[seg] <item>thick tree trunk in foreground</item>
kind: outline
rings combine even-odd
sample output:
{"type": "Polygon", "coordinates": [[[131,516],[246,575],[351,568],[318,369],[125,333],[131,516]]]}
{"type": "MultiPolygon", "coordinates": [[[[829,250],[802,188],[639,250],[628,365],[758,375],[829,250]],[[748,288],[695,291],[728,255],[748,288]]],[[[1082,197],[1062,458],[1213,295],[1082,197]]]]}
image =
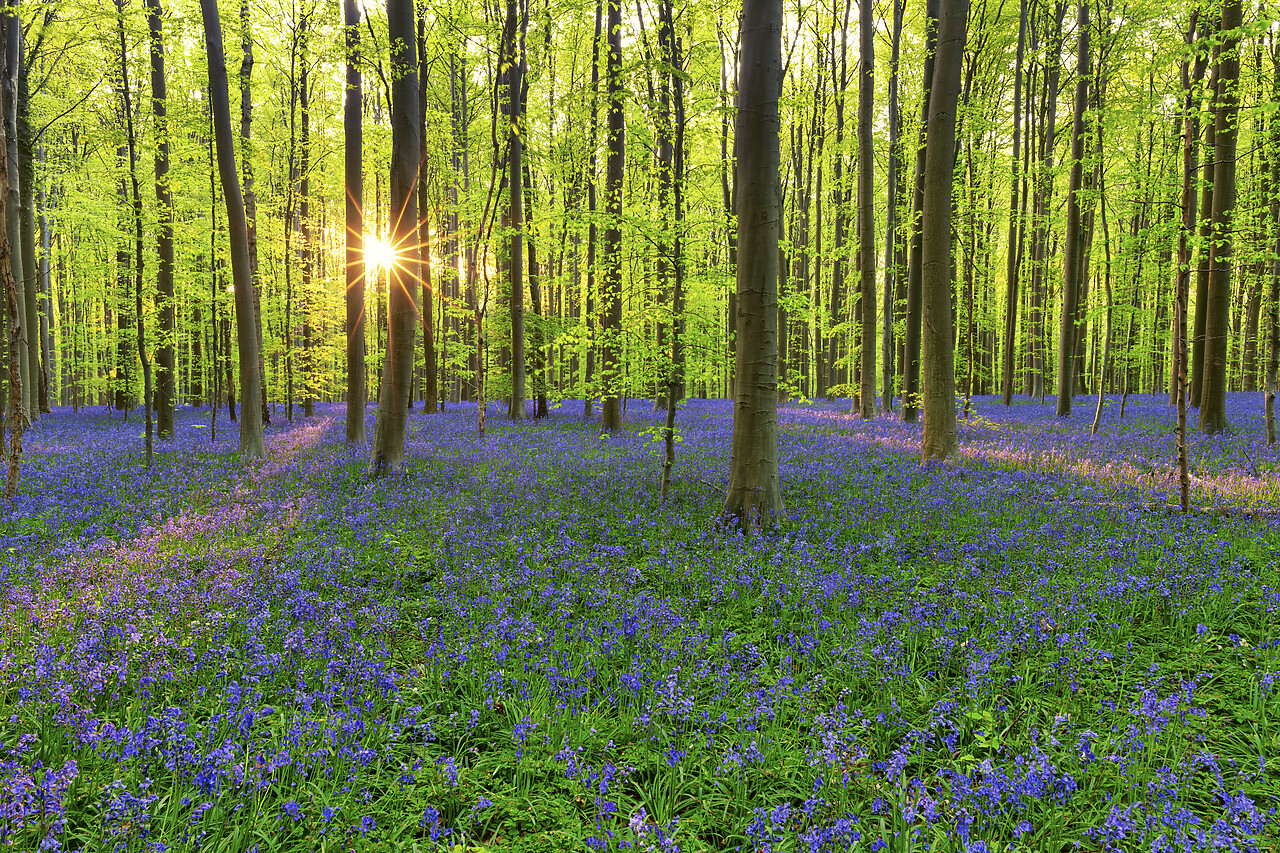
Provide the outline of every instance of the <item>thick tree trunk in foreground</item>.
{"type": "Polygon", "coordinates": [[[416,178],[420,150],[414,12],[413,0],[387,0],[389,35],[392,46],[392,66],[402,72],[392,83],[392,154],[390,176],[390,206],[391,240],[396,249],[397,259],[390,272],[387,351],[385,357],[370,469],[375,475],[399,468],[403,461],[406,425],[412,377],[417,316],[416,294],[418,276],[416,178]]]}
{"type": "MultiPolygon", "coordinates": [[[[904,363],[903,420],[910,423],[917,420],[921,404],[920,385],[922,314],[922,215],[924,199],[924,176],[926,157],[926,134],[936,66],[936,49],[938,34],[938,0],[926,0],[926,56],[923,72],[923,94],[919,135],[917,140],[908,262],[906,325],[904,336],[904,363]]],[[[945,241],[950,246],[950,236],[945,241]]]]}
{"type": "Polygon", "coordinates": [[[1226,408],[1229,315],[1231,306],[1231,278],[1233,258],[1233,227],[1236,198],[1236,155],[1238,127],[1240,62],[1239,53],[1242,12],[1241,0],[1225,0],[1222,10],[1221,32],[1226,34],[1219,58],[1219,82],[1215,121],[1215,157],[1212,212],[1213,235],[1210,247],[1209,293],[1206,307],[1204,357],[1200,419],[1200,429],[1207,434],[1221,433],[1227,429],[1226,408]]]}
{"type": "Polygon", "coordinates": [[[951,244],[952,186],[955,157],[955,125],[967,24],[968,0],[944,0],[940,5],[938,42],[927,127],[922,228],[922,270],[924,418],[922,453],[924,459],[946,459],[957,451],[953,341],[951,306],[951,244]]]}
{"type": "Polygon", "coordinates": [[[345,212],[346,348],[347,369],[346,440],[348,444],[363,444],[366,439],[365,421],[366,385],[364,304],[365,270],[363,235],[363,214],[362,97],[361,74],[357,63],[360,46],[360,11],[357,0],[344,0],[344,23],[347,58],[344,103],[344,145],[345,212]]]}
{"type": "Polygon", "coordinates": [[[227,209],[235,309],[241,385],[240,454],[245,460],[264,457],[260,378],[258,371],[258,343],[249,260],[247,226],[241,190],[236,171],[235,142],[230,121],[228,87],[221,27],[216,0],[201,0],[200,4],[203,20],[208,56],[210,102],[212,110],[219,176],[227,209]]]}
{"type": "Polygon", "coordinates": [[[779,488],[777,442],[777,274],[780,209],[778,195],[780,153],[778,104],[782,73],[781,54],[782,0],[744,0],[741,24],[742,47],[736,121],[738,193],[737,339],[734,416],[729,484],[722,519],[747,533],[757,526],[774,527],[781,521],[784,511],[779,488]]]}

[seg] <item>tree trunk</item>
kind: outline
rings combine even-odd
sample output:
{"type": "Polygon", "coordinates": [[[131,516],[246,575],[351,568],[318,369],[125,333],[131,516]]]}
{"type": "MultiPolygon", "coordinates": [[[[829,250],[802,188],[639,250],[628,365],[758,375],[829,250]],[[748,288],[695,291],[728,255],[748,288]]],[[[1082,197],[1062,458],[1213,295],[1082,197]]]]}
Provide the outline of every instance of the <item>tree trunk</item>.
{"type": "Polygon", "coordinates": [[[898,176],[901,166],[900,139],[900,113],[898,101],[899,75],[899,57],[905,0],[893,0],[893,29],[888,87],[888,141],[887,194],[883,293],[884,313],[881,375],[882,391],[881,409],[887,413],[894,411],[895,395],[894,382],[895,374],[894,357],[895,353],[894,324],[896,307],[895,298],[902,272],[896,264],[898,187],[898,176]]]}
{"type": "Polygon", "coordinates": [[[230,120],[228,86],[221,29],[216,0],[200,0],[208,55],[210,102],[212,110],[220,180],[227,209],[241,381],[243,391],[239,450],[243,459],[260,459],[264,456],[260,378],[258,371],[258,342],[248,250],[247,226],[243,201],[236,171],[234,139],[230,120]]]}
{"type": "MultiPolygon", "coordinates": [[[[1214,166],[1215,156],[1210,155],[1202,165],[1199,219],[1200,244],[1198,249],[1195,309],[1192,321],[1190,393],[1190,405],[1195,408],[1200,408],[1204,373],[1204,347],[1211,264],[1210,249],[1213,239],[1212,221],[1214,166]]],[[[1214,49],[1212,68],[1207,86],[1208,98],[1204,145],[1207,154],[1216,150],[1216,122],[1214,118],[1221,67],[1218,61],[1220,50],[1214,49]]],[[[1217,21],[1208,26],[1208,36],[1214,36],[1217,21]]]]}
{"type": "MultiPolygon", "coordinates": [[[[9,0],[9,14],[5,22],[5,69],[0,81],[0,97],[3,101],[3,118],[5,125],[8,184],[4,200],[4,212],[10,255],[10,271],[15,280],[17,307],[16,321],[9,329],[16,352],[18,378],[14,385],[21,392],[19,413],[25,424],[30,424],[35,416],[32,393],[34,377],[31,372],[29,350],[32,338],[27,323],[26,293],[23,278],[20,202],[21,177],[19,163],[18,137],[19,85],[20,67],[23,61],[21,20],[17,11],[17,0],[9,0]]],[[[117,374],[113,389],[117,409],[125,409],[127,372],[127,326],[117,330],[117,374]]],[[[118,317],[126,312],[118,311],[118,317]]]]}
{"type": "Polygon", "coordinates": [[[417,251],[413,249],[417,239],[416,177],[420,150],[418,106],[418,89],[414,11],[412,0],[387,0],[392,67],[401,71],[392,83],[392,154],[390,176],[390,223],[392,244],[397,247],[397,261],[390,272],[387,350],[384,363],[370,470],[376,475],[399,469],[403,462],[406,425],[414,358],[414,341],[417,321],[416,286],[419,271],[417,251]]]}
{"type": "Polygon", "coordinates": [[[1018,44],[1014,74],[1013,147],[1011,162],[1010,199],[1006,274],[1005,331],[1002,354],[1003,380],[1003,402],[1007,407],[1012,404],[1015,368],[1015,349],[1019,303],[1018,285],[1021,260],[1021,221],[1019,215],[1019,179],[1022,103],[1022,77],[1027,25],[1027,0],[1021,0],[1018,44]]]}
{"type": "Polygon", "coordinates": [[[782,0],[744,0],[741,22],[741,51],[735,133],[738,171],[737,218],[740,237],[737,276],[737,354],[735,366],[735,397],[729,481],[722,519],[747,534],[757,526],[772,527],[781,523],[784,511],[779,488],[777,442],[777,248],[780,227],[779,190],[779,98],[782,74],[781,50],[782,0]]]}
{"type": "Polygon", "coordinates": [[[419,63],[419,129],[422,148],[419,155],[419,176],[418,183],[419,205],[419,244],[422,257],[421,310],[424,349],[423,400],[423,413],[436,413],[438,409],[438,373],[436,363],[436,342],[433,311],[434,291],[430,259],[431,227],[428,211],[428,186],[427,175],[430,151],[426,134],[427,94],[425,51],[425,36],[426,24],[425,15],[419,15],[417,24],[419,63]]]}
{"type": "Polygon", "coordinates": [[[1220,30],[1224,37],[1219,58],[1219,76],[1215,115],[1215,146],[1212,211],[1213,238],[1209,248],[1209,290],[1206,308],[1200,427],[1205,434],[1215,434],[1227,430],[1226,409],[1228,334],[1233,254],[1233,226],[1236,197],[1236,150],[1237,134],[1240,28],[1242,24],[1242,0],[1224,0],[1220,30]]]}
{"type": "Polygon", "coordinates": [[[588,218],[587,276],[584,306],[586,348],[584,371],[584,394],[583,417],[588,420],[592,417],[595,394],[595,323],[597,273],[596,268],[596,252],[598,229],[596,221],[597,203],[597,160],[599,85],[599,53],[603,15],[602,0],[597,0],[595,11],[595,31],[593,41],[591,83],[591,112],[589,153],[587,173],[588,218]]]}
{"type": "Polygon", "coordinates": [[[955,125],[967,24],[968,0],[945,0],[940,5],[936,59],[930,97],[925,158],[921,256],[923,320],[924,425],[922,455],[924,459],[946,459],[957,451],[953,341],[951,306],[951,232],[953,171],[955,160],[955,125]]]}
{"type": "Polygon", "coordinates": [[[175,333],[174,282],[173,211],[169,182],[169,134],[166,110],[166,88],[162,32],[162,10],[160,0],[146,0],[150,42],[152,105],[155,127],[156,146],[155,161],[155,189],[160,218],[157,240],[158,265],[157,288],[160,301],[159,320],[160,345],[157,352],[157,431],[161,439],[172,439],[174,434],[175,398],[175,370],[173,341],[175,333]]]}
{"type": "Polygon", "coordinates": [[[250,82],[254,62],[252,50],[248,0],[241,0],[240,11],[242,58],[239,76],[241,103],[241,119],[240,136],[243,179],[243,195],[247,226],[247,235],[250,271],[253,288],[253,301],[256,337],[258,348],[258,364],[261,412],[264,425],[269,425],[271,410],[269,405],[262,332],[261,301],[261,282],[259,272],[256,195],[254,188],[251,136],[252,106],[250,82]]]}
{"type": "MultiPolygon", "coordinates": [[[[912,423],[917,420],[920,407],[920,373],[922,314],[922,219],[924,199],[924,177],[926,158],[926,138],[932,88],[935,77],[939,0],[926,0],[926,55],[923,72],[921,119],[917,143],[910,244],[908,258],[907,300],[904,357],[903,421],[912,423]]],[[[950,245],[950,235],[946,236],[945,244],[950,245]]]]}
{"type": "Polygon", "coordinates": [[[523,419],[526,414],[526,384],[523,256],[523,141],[522,76],[521,71],[523,47],[519,18],[526,18],[518,8],[517,0],[507,0],[500,66],[499,86],[503,89],[497,95],[507,127],[508,147],[507,165],[508,209],[507,224],[510,229],[507,244],[507,255],[511,348],[512,391],[507,415],[513,420],[523,419]]]}
{"type": "Polygon", "coordinates": [[[625,118],[623,107],[620,0],[608,0],[608,57],[607,72],[609,100],[605,201],[607,225],[604,236],[604,279],[601,297],[604,309],[601,320],[602,344],[602,419],[605,430],[614,431],[621,429],[622,415],[620,395],[622,390],[621,335],[622,303],[621,296],[622,274],[621,237],[622,191],[624,173],[624,148],[625,118]]]}
{"type": "Polygon", "coordinates": [[[361,445],[366,441],[365,406],[367,401],[365,351],[365,266],[363,232],[363,173],[362,94],[361,75],[358,64],[360,48],[360,9],[357,0],[344,0],[344,24],[347,61],[344,99],[345,253],[345,269],[346,349],[347,369],[346,440],[348,444],[361,445]]]}
{"type": "Polygon", "coordinates": [[[143,210],[138,179],[136,141],[128,74],[128,57],[124,18],[124,0],[116,0],[121,75],[119,92],[125,124],[129,175],[132,191],[131,198],[131,220],[135,241],[134,282],[134,302],[137,349],[144,380],[143,408],[145,424],[145,462],[147,469],[152,467],[153,453],[152,372],[146,348],[142,292],[143,285],[143,210]]]}
{"type": "Polygon", "coordinates": [[[664,151],[669,149],[671,169],[670,252],[673,292],[671,329],[671,362],[666,398],[666,416],[664,428],[664,461],[661,485],[661,496],[664,501],[668,499],[675,457],[675,424],[678,401],[684,396],[683,314],[684,310],[684,262],[682,249],[685,109],[683,90],[681,43],[675,34],[672,0],[664,0],[659,5],[660,24],[659,37],[664,63],[664,90],[670,90],[674,116],[662,125],[664,151]]]}
{"type": "Polygon", "coordinates": [[[858,143],[859,157],[858,180],[858,220],[860,271],[861,343],[859,414],[864,420],[873,417],[876,407],[876,346],[877,324],[876,293],[876,257],[871,248],[874,242],[874,149],[872,135],[872,113],[874,105],[874,32],[872,3],[867,0],[859,0],[859,27],[860,52],[859,75],[858,143]]]}
{"type": "Polygon", "coordinates": [[[1071,150],[1072,159],[1067,200],[1067,216],[1064,258],[1065,276],[1059,338],[1057,417],[1070,417],[1075,383],[1075,344],[1077,315],[1083,280],[1084,258],[1084,239],[1081,211],[1081,197],[1084,168],[1085,138],[1085,114],[1088,103],[1089,63],[1089,5],[1083,0],[1079,5],[1076,83],[1071,150]]]}

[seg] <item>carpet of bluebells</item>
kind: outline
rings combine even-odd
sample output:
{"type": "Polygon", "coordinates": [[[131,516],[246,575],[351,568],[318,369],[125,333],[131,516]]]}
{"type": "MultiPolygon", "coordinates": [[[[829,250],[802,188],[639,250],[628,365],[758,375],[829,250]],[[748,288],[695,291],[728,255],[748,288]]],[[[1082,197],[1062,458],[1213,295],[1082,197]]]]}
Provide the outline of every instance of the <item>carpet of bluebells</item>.
{"type": "Polygon", "coordinates": [[[673,851],[1276,851],[1280,827],[1280,454],[1265,445],[1259,394],[1231,398],[1232,436],[1191,441],[1194,513],[1177,513],[1172,410],[1149,397],[1109,401],[1098,437],[1090,437],[1091,402],[1079,397],[1074,419],[1054,420],[1051,405],[980,399],[961,428],[962,455],[947,465],[919,464],[920,426],[847,416],[848,403],[796,403],[780,411],[780,470],[789,521],[780,533],[745,539],[715,525],[726,483],[732,408],[726,401],[689,401],[680,412],[676,484],[666,505],[657,497],[661,447],[651,403],[632,399],[623,432],[605,436],[569,402],[545,420],[512,425],[491,409],[487,435],[477,438],[475,406],[412,416],[406,470],[378,481],[366,477],[367,449],[344,446],[342,405],[268,431],[266,462],[240,465],[226,421],[211,442],[207,411],[185,410],[150,474],[142,467],[139,417],[56,410],[27,435],[21,495],[0,521],[0,848],[21,850],[222,851],[604,850],[673,851]]]}

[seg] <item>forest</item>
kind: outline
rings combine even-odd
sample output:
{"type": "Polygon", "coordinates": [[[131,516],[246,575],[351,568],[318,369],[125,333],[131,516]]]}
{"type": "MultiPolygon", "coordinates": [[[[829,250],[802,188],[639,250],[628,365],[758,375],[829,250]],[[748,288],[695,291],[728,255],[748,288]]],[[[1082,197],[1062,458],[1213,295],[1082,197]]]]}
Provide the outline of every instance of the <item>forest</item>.
{"type": "Polygon", "coordinates": [[[0,426],[7,475],[0,526],[0,848],[60,851],[778,851],[1277,851],[1280,832],[1280,463],[1274,413],[1280,345],[1280,14],[1264,0],[1075,0],[493,0],[225,0],[7,0],[0,30],[0,426]]]}

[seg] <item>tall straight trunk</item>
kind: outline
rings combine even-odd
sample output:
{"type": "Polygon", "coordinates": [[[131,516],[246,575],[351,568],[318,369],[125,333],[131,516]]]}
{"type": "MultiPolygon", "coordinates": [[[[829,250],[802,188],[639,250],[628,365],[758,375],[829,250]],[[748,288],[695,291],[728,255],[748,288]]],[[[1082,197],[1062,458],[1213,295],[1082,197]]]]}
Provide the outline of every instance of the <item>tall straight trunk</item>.
{"type": "Polygon", "coordinates": [[[152,104],[156,150],[154,159],[155,189],[160,218],[157,240],[158,269],[157,274],[157,288],[159,299],[159,346],[157,350],[157,432],[161,439],[171,439],[174,434],[175,396],[175,370],[173,341],[175,333],[174,280],[173,211],[169,182],[169,136],[166,108],[166,88],[162,33],[162,10],[160,0],[146,0],[150,44],[152,104]]]}
{"type": "Polygon", "coordinates": [[[595,315],[597,274],[596,267],[596,254],[598,231],[596,220],[597,204],[597,164],[599,85],[599,54],[603,16],[602,0],[597,0],[595,11],[595,31],[593,40],[591,82],[591,113],[587,178],[588,214],[587,276],[584,305],[586,348],[584,371],[584,399],[583,416],[587,419],[591,418],[595,394],[595,355],[596,343],[594,339],[596,323],[595,315]]]}
{"type": "Polygon", "coordinates": [[[859,413],[863,419],[871,419],[876,408],[876,346],[877,324],[876,293],[876,254],[871,248],[874,242],[874,149],[872,135],[872,113],[874,105],[874,33],[872,3],[867,0],[859,0],[859,39],[860,43],[858,133],[859,164],[858,173],[858,220],[860,271],[861,347],[859,413]]]}
{"type": "MultiPolygon", "coordinates": [[[[1202,166],[1199,212],[1199,230],[1200,242],[1197,259],[1195,309],[1192,319],[1191,350],[1190,403],[1193,408],[1200,408],[1204,373],[1204,347],[1211,264],[1212,225],[1214,166],[1216,146],[1216,122],[1214,118],[1220,74],[1219,51],[1215,48],[1209,81],[1207,85],[1208,99],[1204,145],[1207,156],[1202,166]]],[[[1212,36],[1218,22],[1214,21],[1208,28],[1208,34],[1212,36]]]]}
{"type": "Polygon", "coordinates": [[[1036,202],[1033,206],[1034,228],[1030,323],[1030,379],[1028,391],[1030,396],[1043,398],[1045,391],[1045,318],[1047,306],[1046,282],[1050,255],[1049,238],[1049,218],[1052,207],[1054,143],[1056,136],[1057,103],[1061,71],[1061,53],[1062,31],[1067,5],[1065,1],[1056,3],[1048,51],[1049,56],[1042,101],[1043,116],[1040,140],[1040,164],[1036,179],[1036,202]]]}
{"type": "MultiPolygon", "coordinates": [[[[922,330],[922,236],[927,134],[931,95],[935,74],[938,31],[939,0],[926,0],[926,55],[923,72],[921,118],[917,145],[908,267],[906,321],[904,355],[903,420],[912,423],[917,421],[921,402],[920,383],[921,336],[922,330]]],[[[949,234],[945,242],[950,245],[949,234]]]]}
{"type": "Polygon", "coordinates": [[[1020,0],[1019,35],[1014,74],[1013,135],[1013,148],[1011,160],[1010,197],[1006,275],[1005,332],[1002,353],[1003,383],[1003,402],[1007,407],[1012,404],[1014,384],[1016,340],[1019,303],[1018,285],[1021,260],[1021,219],[1019,215],[1019,179],[1022,103],[1022,82],[1027,23],[1027,0],[1020,0]]]}
{"type": "Polygon", "coordinates": [[[249,265],[247,226],[243,201],[235,164],[235,143],[230,119],[228,86],[221,28],[216,0],[200,0],[208,55],[210,103],[212,109],[219,175],[227,210],[235,306],[240,375],[243,392],[239,450],[242,458],[262,458],[264,454],[260,378],[258,371],[258,342],[251,273],[249,265]]]}
{"type": "Polygon", "coordinates": [[[675,34],[674,13],[671,0],[664,0],[659,5],[660,24],[659,39],[664,62],[667,66],[663,71],[664,91],[669,90],[674,115],[663,126],[663,147],[670,152],[671,224],[670,255],[673,287],[671,333],[671,360],[666,399],[664,434],[664,461],[661,485],[662,500],[668,499],[675,458],[675,424],[678,401],[684,396],[683,314],[684,310],[684,267],[682,237],[684,210],[683,204],[685,108],[683,90],[681,43],[675,34]]]}
{"type": "MultiPolygon", "coordinates": [[[[737,140],[735,136],[732,149],[729,144],[731,107],[730,69],[737,67],[737,54],[735,50],[733,64],[722,61],[720,78],[721,116],[720,131],[721,189],[726,237],[726,252],[729,271],[736,276],[737,260],[737,240],[736,203],[737,187],[736,150],[737,140]]],[[[731,364],[736,363],[737,343],[736,335],[737,319],[736,288],[730,288],[727,296],[726,325],[727,354],[731,364]]],[[[735,396],[735,375],[731,367],[726,376],[726,394],[731,398],[735,396]]],[[[717,21],[717,36],[724,56],[728,55],[728,40],[717,21]]]]}
{"type": "Polygon", "coordinates": [[[419,130],[422,148],[419,157],[419,177],[418,182],[419,206],[419,236],[418,241],[422,255],[421,312],[421,322],[423,330],[424,368],[422,392],[424,413],[434,413],[438,411],[438,373],[436,363],[436,341],[433,312],[434,293],[430,259],[431,225],[428,215],[428,176],[430,149],[427,143],[426,125],[427,103],[427,88],[425,54],[426,15],[419,15],[417,22],[417,33],[419,61],[419,130]]]}
{"type": "Polygon", "coordinates": [[[1085,140],[1085,115],[1088,104],[1089,64],[1089,8],[1087,0],[1082,0],[1079,5],[1077,52],[1077,71],[1071,149],[1071,165],[1067,203],[1067,216],[1064,258],[1064,286],[1059,338],[1057,417],[1070,417],[1076,376],[1074,355],[1077,317],[1083,280],[1085,239],[1081,213],[1081,198],[1084,168],[1085,140]]]}
{"type": "Polygon", "coordinates": [[[297,301],[301,318],[302,348],[300,363],[300,372],[304,417],[314,417],[315,356],[311,320],[313,306],[312,287],[315,254],[312,244],[310,212],[310,177],[311,165],[310,116],[309,17],[304,15],[298,23],[299,54],[298,101],[301,124],[299,139],[297,219],[300,238],[299,253],[301,278],[297,301]]]}
{"type": "Polygon", "coordinates": [[[397,249],[397,260],[390,272],[387,351],[384,362],[371,464],[371,471],[376,475],[400,468],[403,462],[406,425],[414,359],[414,341],[417,322],[416,285],[418,275],[416,187],[417,163],[421,148],[419,135],[418,92],[414,8],[412,0],[388,0],[388,31],[392,49],[392,66],[400,71],[391,84],[392,154],[390,176],[390,204],[391,242],[397,249]]]}
{"type": "Polygon", "coordinates": [[[38,264],[35,247],[34,174],[33,138],[31,125],[27,52],[24,38],[20,45],[21,57],[18,69],[18,98],[16,119],[20,180],[20,235],[22,250],[22,279],[28,346],[31,416],[34,421],[43,410],[39,404],[40,388],[43,380],[41,364],[39,306],[38,264]]]}
{"type": "MultiPolygon", "coordinates": [[[[7,375],[9,387],[6,416],[0,423],[7,421],[9,431],[8,460],[5,496],[11,503],[16,493],[22,450],[22,434],[27,421],[23,406],[23,391],[21,371],[22,355],[19,345],[21,336],[20,329],[23,322],[19,313],[18,288],[14,275],[8,221],[11,213],[7,204],[0,211],[5,221],[0,224],[0,281],[3,285],[6,311],[3,325],[8,335],[7,375]]],[[[7,198],[10,192],[11,162],[5,153],[8,149],[9,121],[0,121],[0,194],[7,198]]],[[[3,430],[0,428],[0,445],[3,444],[3,430]]],[[[9,76],[7,69],[2,77],[8,82],[9,76]]]]}
{"type": "Polygon", "coordinates": [[[1209,250],[1210,259],[1209,290],[1206,308],[1200,427],[1205,434],[1215,434],[1227,430],[1226,407],[1228,339],[1236,193],[1236,159],[1239,101],[1238,83],[1240,74],[1239,48],[1241,43],[1242,7],[1241,0],[1224,0],[1220,30],[1224,37],[1219,58],[1219,82],[1215,114],[1215,157],[1212,211],[1213,238],[1209,250]]]}
{"type": "Polygon", "coordinates": [[[967,26],[968,0],[944,0],[940,5],[936,57],[928,114],[922,226],[923,245],[921,258],[923,319],[924,424],[922,450],[923,459],[946,459],[957,451],[953,339],[951,304],[952,261],[951,253],[952,188],[955,159],[955,127],[967,26]]]}
{"type": "Polygon", "coordinates": [[[737,215],[741,240],[737,271],[737,355],[729,485],[721,519],[747,533],[756,527],[773,527],[781,522],[784,512],[779,486],[777,444],[777,246],[781,222],[778,184],[780,160],[778,103],[782,76],[781,48],[782,0],[744,0],[741,23],[741,54],[735,132],[738,170],[737,215]]]}
{"type": "Polygon", "coordinates": [[[512,391],[507,415],[513,420],[524,419],[526,412],[526,380],[523,257],[523,143],[522,76],[521,71],[523,47],[519,19],[528,19],[522,13],[516,0],[507,0],[499,81],[502,91],[496,94],[501,105],[507,131],[507,176],[508,198],[507,224],[510,229],[507,244],[507,260],[511,346],[512,391]]]}
{"type": "MultiPolygon", "coordinates": [[[[1272,118],[1269,142],[1271,146],[1271,183],[1273,193],[1269,201],[1269,220],[1273,223],[1275,244],[1269,283],[1268,318],[1269,331],[1268,338],[1269,351],[1266,372],[1266,390],[1264,402],[1264,416],[1268,445],[1273,446],[1276,442],[1275,407],[1278,376],[1280,372],[1280,122],[1272,118]]],[[[1280,100],[1280,54],[1272,52],[1272,101],[1280,100]]],[[[3,265],[3,258],[0,254],[0,269],[3,265]]]]}
{"type": "MultiPolygon", "coordinates": [[[[1197,50],[1195,65],[1195,80],[1191,76],[1188,57],[1184,57],[1180,67],[1184,92],[1183,141],[1183,166],[1181,196],[1182,218],[1179,233],[1175,295],[1176,313],[1174,327],[1174,401],[1177,407],[1177,443],[1181,509],[1185,514],[1190,508],[1190,488],[1187,453],[1187,321],[1191,250],[1188,237],[1195,227],[1196,211],[1195,179],[1198,169],[1198,110],[1195,105],[1195,86],[1205,71],[1205,60],[1197,50]]],[[[1192,12],[1186,39],[1188,48],[1194,45],[1199,14],[1197,10],[1192,12]]]]}
{"type": "MultiPolygon", "coordinates": [[[[1101,216],[1104,239],[1105,263],[1104,281],[1106,304],[1106,327],[1102,356],[1098,368],[1097,397],[1094,418],[1091,429],[1091,435],[1096,435],[1099,429],[1101,414],[1103,406],[1107,375],[1110,368],[1114,304],[1112,282],[1112,262],[1110,236],[1105,189],[1105,172],[1099,168],[1099,186],[1101,198],[1101,216]]],[[[1103,123],[1099,121],[1097,126],[1098,140],[1098,150],[1102,152],[1103,123]]]]}
{"type": "Polygon", "coordinates": [[[169,120],[165,110],[164,43],[161,23],[164,13],[159,0],[146,0],[147,26],[151,44],[151,112],[155,119],[156,152],[155,157],[156,187],[156,204],[160,210],[160,227],[156,234],[156,254],[161,261],[156,273],[156,289],[160,297],[160,344],[156,353],[156,427],[161,439],[173,438],[174,398],[174,363],[173,358],[174,320],[173,267],[173,201],[169,191],[169,120]]]}
{"type": "Polygon", "coordinates": [[[844,1],[843,22],[833,7],[830,47],[835,116],[835,142],[832,155],[833,163],[833,182],[832,205],[834,209],[834,240],[832,270],[832,285],[829,318],[832,327],[828,341],[827,361],[831,375],[828,386],[828,397],[832,394],[830,385],[847,385],[848,364],[839,362],[844,342],[841,334],[834,330],[844,324],[847,298],[844,290],[845,274],[845,244],[849,193],[844,180],[844,113],[848,76],[847,58],[848,40],[841,34],[847,34],[851,4],[849,0],[844,1]],[[838,64],[835,58],[837,43],[840,56],[838,64]]]}
{"type": "Polygon", "coordinates": [[[895,369],[894,365],[895,345],[894,337],[895,297],[902,272],[896,264],[898,185],[898,175],[901,167],[900,140],[900,119],[898,98],[900,45],[905,0],[893,0],[893,28],[888,87],[888,138],[887,195],[884,264],[883,318],[883,342],[881,359],[882,411],[888,413],[894,410],[895,391],[894,387],[895,369]]]}
{"type": "Polygon", "coordinates": [[[365,299],[365,266],[363,232],[363,183],[362,84],[358,61],[360,49],[360,9],[357,0],[343,0],[346,55],[346,85],[344,96],[345,270],[347,396],[345,434],[347,443],[362,445],[366,439],[365,419],[366,389],[365,299]]]}
{"type": "Polygon", "coordinates": [[[137,160],[136,139],[128,72],[129,63],[124,18],[124,0],[116,0],[116,5],[119,41],[119,57],[121,65],[120,93],[125,124],[129,175],[131,187],[131,223],[134,233],[134,302],[137,350],[144,381],[143,405],[145,426],[145,465],[150,469],[153,462],[153,445],[152,378],[151,363],[145,346],[145,328],[143,308],[143,209],[137,172],[137,160]]]}
{"type": "MultiPolygon", "coordinates": [[[[4,214],[10,253],[11,273],[16,281],[17,319],[10,327],[18,364],[18,381],[12,386],[20,389],[20,415],[28,425],[35,418],[33,389],[34,385],[29,349],[32,345],[32,335],[27,323],[26,293],[23,276],[20,204],[20,188],[21,182],[18,139],[19,79],[22,60],[22,23],[17,11],[17,0],[8,0],[9,15],[5,18],[5,69],[0,81],[0,99],[3,103],[3,120],[5,125],[8,186],[4,200],[5,210],[4,214]]],[[[123,309],[116,313],[126,325],[117,329],[116,366],[117,372],[113,390],[115,407],[122,410],[126,408],[127,392],[127,336],[129,328],[123,309]]]]}
{"type": "Polygon", "coordinates": [[[621,338],[622,301],[621,296],[622,274],[621,239],[622,187],[624,175],[625,120],[623,105],[620,0],[608,0],[608,54],[607,75],[609,98],[608,125],[608,154],[606,168],[605,203],[607,225],[604,236],[604,278],[601,299],[604,304],[601,318],[602,346],[602,420],[605,430],[614,431],[621,429],[622,415],[620,396],[622,385],[621,338]]]}
{"type": "Polygon", "coordinates": [[[258,350],[258,365],[261,415],[264,425],[270,425],[271,410],[269,405],[262,332],[261,301],[261,282],[259,271],[256,194],[254,187],[251,134],[252,116],[251,77],[254,62],[248,0],[240,0],[240,16],[242,57],[239,74],[241,107],[240,136],[241,160],[243,176],[243,196],[247,226],[248,253],[253,292],[254,321],[258,350]]]}
{"type": "MultiPolygon", "coordinates": [[[[531,309],[539,321],[532,334],[534,375],[535,418],[546,418],[549,413],[547,396],[548,370],[543,331],[549,318],[550,311],[543,295],[536,252],[536,242],[529,238],[526,242],[528,264],[527,268],[531,309]]],[[[530,218],[534,203],[534,183],[528,160],[526,157],[523,166],[524,200],[524,210],[526,218],[530,218]]]]}

